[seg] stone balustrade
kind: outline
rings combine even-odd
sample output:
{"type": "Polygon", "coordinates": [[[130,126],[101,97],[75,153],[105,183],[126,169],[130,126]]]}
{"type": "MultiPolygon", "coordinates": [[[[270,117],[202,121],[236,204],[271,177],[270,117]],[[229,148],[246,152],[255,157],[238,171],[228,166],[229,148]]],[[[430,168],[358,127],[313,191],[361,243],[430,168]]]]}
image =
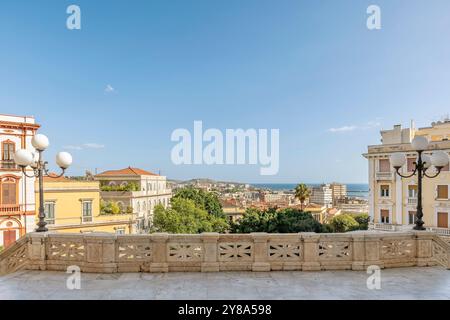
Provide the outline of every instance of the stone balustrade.
{"type": "Polygon", "coordinates": [[[0,275],[23,269],[38,270],[55,270],[66,271],[69,266],[79,266],[82,272],[104,273],[125,272],[170,272],[174,271],[209,272],[227,271],[316,270],[364,270],[371,265],[376,265],[381,268],[441,265],[450,270],[450,244],[442,240],[434,232],[423,232],[410,231],[391,233],[359,232],[353,233],[331,234],[302,233],[294,234],[269,234],[265,233],[233,234],[206,233],[195,235],[184,235],[160,233],[145,235],[83,234],[39,233],[30,233],[23,237],[15,244],[0,253],[0,275]]]}

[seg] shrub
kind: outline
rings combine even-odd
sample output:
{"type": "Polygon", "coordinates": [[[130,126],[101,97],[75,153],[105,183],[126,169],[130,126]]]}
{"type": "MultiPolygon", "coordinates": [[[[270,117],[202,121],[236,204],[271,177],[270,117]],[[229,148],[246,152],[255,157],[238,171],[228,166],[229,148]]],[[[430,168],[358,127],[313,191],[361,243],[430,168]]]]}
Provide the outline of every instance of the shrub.
{"type": "Polygon", "coordinates": [[[332,219],[330,223],[335,233],[336,232],[346,232],[350,231],[357,230],[359,226],[358,222],[350,215],[346,214],[342,214],[337,216],[336,216],[332,219]]]}
{"type": "Polygon", "coordinates": [[[358,214],[353,216],[355,220],[358,224],[359,225],[358,228],[360,230],[368,230],[368,226],[370,219],[369,215],[365,213],[363,214],[358,214]]]}

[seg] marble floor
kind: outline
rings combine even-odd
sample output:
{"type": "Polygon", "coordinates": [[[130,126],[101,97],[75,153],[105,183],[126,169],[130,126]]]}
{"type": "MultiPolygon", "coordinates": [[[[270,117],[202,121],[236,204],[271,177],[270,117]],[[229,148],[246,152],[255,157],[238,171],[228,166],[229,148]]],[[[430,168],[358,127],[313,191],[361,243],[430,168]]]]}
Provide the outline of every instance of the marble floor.
{"type": "Polygon", "coordinates": [[[450,271],[437,267],[428,268],[402,268],[381,270],[381,288],[369,290],[366,283],[369,276],[366,272],[346,271],[298,272],[266,272],[262,273],[242,272],[198,273],[176,273],[156,274],[144,273],[90,274],[82,273],[80,280],[81,288],[72,290],[67,289],[67,280],[70,275],[62,272],[38,271],[23,271],[0,277],[0,300],[11,299],[137,299],[188,299],[192,300],[219,299],[244,300],[287,299],[450,299],[450,271]]]}

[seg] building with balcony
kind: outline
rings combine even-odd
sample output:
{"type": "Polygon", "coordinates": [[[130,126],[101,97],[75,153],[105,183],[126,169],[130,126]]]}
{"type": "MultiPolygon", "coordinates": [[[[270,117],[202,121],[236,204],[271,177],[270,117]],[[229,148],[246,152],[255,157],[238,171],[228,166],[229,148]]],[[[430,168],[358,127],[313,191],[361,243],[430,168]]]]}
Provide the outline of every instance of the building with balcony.
{"type": "Polygon", "coordinates": [[[100,181],[101,193],[101,198],[105,203],[114,202],[119,206],[121,211],[129,212],[134,214],[136,223],[135,228],[136,232],[143,232],[147,230],[152,226],[153,216],[153,211],[156,205],[160,204],[166,207],[169,205],[172,195],[172,191],[167,185],[167,178],[163,176],[137,168],[128,167],[120,170],[111,170],[103,172],[94,176],[95,180],[100,181]]]}
{"type": "MultiPolygon", "coordinates": [[[[430,127],[416,129],[413,122],[410,128],[404,128],[400,125],[396,125],[390,130],[381,130],[381,145],[368,146],[368,152],[363,156],[368,159],[369,170],[369,213],[372,221],[377,224],[381,223],[408,226],[414,224],[417,204],[417,177],[403,178],[396,174],[390,163],[390,157],[393,153],[402,152],[407,155],[407,164],[401,169],[403,174],[413,173],[417,154],[411,147],[411,141],[416,136],[423,136],[427,138],[430,144],[425,154],[431,154],[433,150],[442,150],[450,153],[450,120],[433,123],[430,127]]],[[[449,166],[447,165],[436,179],[423,178],[423,204],[425,227],[448,230],[450,219],[450,197],[449,193],[450,177],[449,166]]]]}
{"type": "Polygon", "coordinates": [[[334,182],[330,184],[330,189],[331,187],[332,193],[333,205],[336,205],[346,199],[347,195],[347,185],[334,182]]]}
{"type": "MultiPolygon", "coordinates": [[[[112,214],[101,212],[100,207],[100,183],[96,181],[75,180],[64,177],[56,177],[51,174],[50,177],[44,177],[44,205],[47,227],[51,231],[56,231],[59,233],[73,233],[106,232],[120,234],[132,234],[134,222],[132,214],[123,212],[112,214]]],[[[36,185],[36,224],[38,219],[39,196],[37,182],[36,185]]]]}
{"type": "Polygon", "coordinates": [[[318,204],[324,206],[328,208],[332,207],[333,203],[333,191],[330,185],[331,184],[322,184],[322,185],[314,187],[311,190],[311,195],[309,201],[311,203],[318,204]]]}
{"type": "Polygon", "coordinates": [[[34,220],[35,210],[34,185],[35,179],[26,177],[16,165],[13,160],[13,156],[16,150],[21,149],[26,149],[32,152],[35,151],[31,144],[31,140],[40,126],[35,121],[33,117],[26,116],[0,115],[0,146],[1,150],[0,169],[0,246],[7,247],[27,232],[33,231],[35,226],[34,220]]]}

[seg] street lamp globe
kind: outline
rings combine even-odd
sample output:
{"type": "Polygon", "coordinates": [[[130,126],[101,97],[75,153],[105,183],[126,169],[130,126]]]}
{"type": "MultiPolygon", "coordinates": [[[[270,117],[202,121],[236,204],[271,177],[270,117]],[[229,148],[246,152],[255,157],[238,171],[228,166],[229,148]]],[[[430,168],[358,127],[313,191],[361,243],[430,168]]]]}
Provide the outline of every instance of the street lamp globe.
{"type": "Polygon", "coordinates": [[[20,149],[14,153],[14,159],[15,163],[21,167],[25,167],[29,165],[33,162],[33,156],[31,152],[27,150],[23,149],[20,149]]]}
{"type": "Polygon", "coordinates": [[[432,157],[429,155],[422,155],[422,159],[424,168],[427,169],[431,167],[432,163],[432,157]]]}
{"type": "Polygon", "coordinates": [[[72,156],[67,152],[59,152],[56,156],[56,162],[59,167],[63,169],[67,169],[72,163],[72,156]]]}
{"type": "Polygon", "coordinates": [[[402,153],[395,153],[391,155],[390,160],[391,163],[394,168],[399,168],[403,166],[406,162],[406,156],[402,153]]]}
{"type": "Polygon", "coordinates": [[[32,138],[31,142],[33,147],[39,151],[43,151],[49,146],[49,142],[48,137],[42,134],[37,134],[32,138]]]}
{"type": "Polygon", "coordinates": [[[420,136],[416,136],[412,141],[412,148],[416,151],[423,151],[427,149],[428,147],[428,141],[426,137],[420,136]]]}
{"type": "Polygon", "coordinates": [[[36,169],[38,168],[39,162],[39,154],[35,152],[33,152],[32,155],[33,159],[30,165],[31,168],[36,169]]]}
{"type": "Polygon", "coordinates": [[[439,168],[440,167],[445,167],[449,162],[449,157],[447,153],[441,150],[436,150],[438,151],[434,151],[431,157],[431,161],[434,166],[439,168]]]}

